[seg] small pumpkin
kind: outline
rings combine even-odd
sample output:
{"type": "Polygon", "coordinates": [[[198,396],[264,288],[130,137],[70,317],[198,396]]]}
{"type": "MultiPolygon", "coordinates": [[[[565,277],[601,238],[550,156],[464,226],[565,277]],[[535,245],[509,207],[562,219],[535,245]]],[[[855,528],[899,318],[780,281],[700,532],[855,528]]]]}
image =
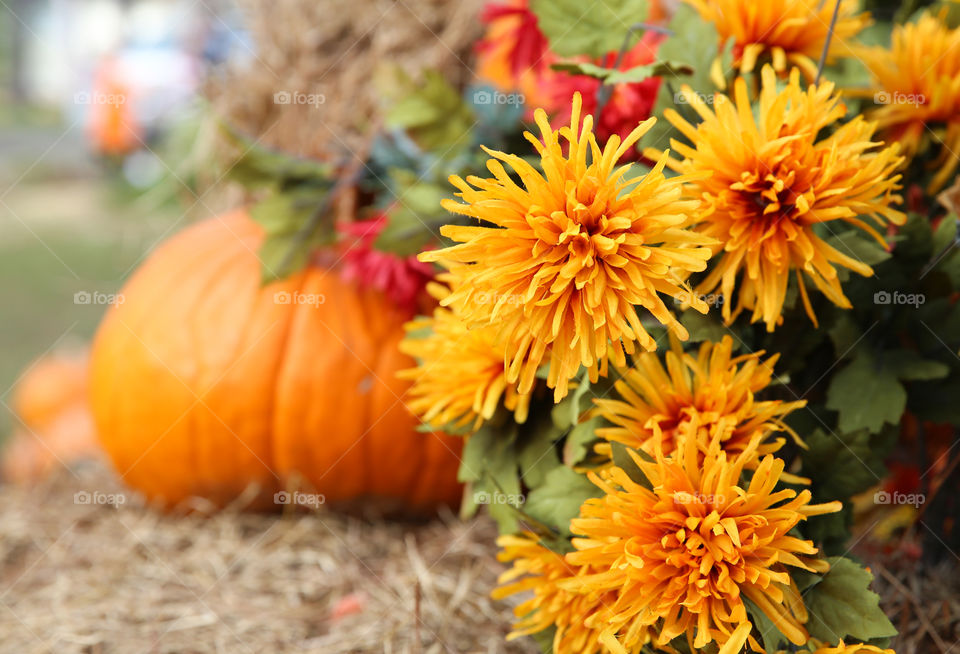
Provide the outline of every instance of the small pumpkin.
{"type": "Polygon", "coordinates": [[[12,407],[17,419],[13,434],[4,449],[2,473],[5,480],[21,483],[27,483],[40,480],[56,468],[98,455],[99,450],[88,403],[88,363],[86,352],[54,352],[33,363],[24,373],[13,392],[12,407]]]}
{"type": "Polygon", "coordinates": [[[376,291],[343,281],[336,268],[313,265],[289,278],[262,286],[257,252],[264,238],[262,229],[242,210],[194,224],[155,250],[121,292],[123,302],[110,307],[96,336],[91,363],[91,392],[93,411],[101,443],[125,481],[154,501],[171,507],[197,495],[224,505],[254,483],[264,491],[261,500],[300,481],[331,504],[372,497],[398,500],[405,510],[416,512],[458,502],[461,490],[456,478],[460,449],[459,438],[416,431],[418,422],[403,404],[408,384],[395,376],[412,362],[397,349],[408,314],[376,291]]]}

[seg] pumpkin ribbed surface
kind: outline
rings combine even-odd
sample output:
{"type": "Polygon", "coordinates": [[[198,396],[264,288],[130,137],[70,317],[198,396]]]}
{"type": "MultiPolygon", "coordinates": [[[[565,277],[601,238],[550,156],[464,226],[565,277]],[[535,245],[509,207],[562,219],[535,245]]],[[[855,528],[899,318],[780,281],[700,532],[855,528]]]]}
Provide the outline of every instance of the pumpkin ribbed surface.
{"type": "Polygon", "coordinates": [[[404,406],[407,384],[395,375],[412,362],[396,349],[408,316],[379,293],[344,282],[335,270],[313,266],[287,279],[261,287],[257,251],[264,237],[261,228],[240,211],[195,224],[157,248],[122,291],[123,303],[110,308],[96,337],[91,362],[91,399],[101,443],[125,481],[162,505],[176,505],[191,496],[203,496],[222,506],[256,482],[263,491],[262,501],[270,503],[272,493],[294,484],[324,495],[328,504],[373,497],[394,500],[406,510],[416,512],[458,502],[461,490],[456,480],[460,439],[416,431],[417,421],[404,406]]]}

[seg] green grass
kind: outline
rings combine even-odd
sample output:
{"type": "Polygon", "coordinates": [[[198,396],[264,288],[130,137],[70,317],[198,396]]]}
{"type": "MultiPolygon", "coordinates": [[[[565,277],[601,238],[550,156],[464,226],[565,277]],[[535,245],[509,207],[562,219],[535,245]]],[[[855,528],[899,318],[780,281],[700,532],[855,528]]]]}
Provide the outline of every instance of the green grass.
{"type": "MultiPolygon", "coordinates": [[[[82,214],[89,216],[110,215],[108,219],[91,220],[90,225],[76,224],[38,223],[21,214],[22,222],[6,215],[5,207],[0,206],[0,301],[3,317],[0,321],[0,398],[9,403],[9,390],[25,367],[56,344],[77,344],[90,341],[106,308],[105,304],[75,304],[75,293],[117,293],[135,265],[177,218],[177,213],[165,210],[147,220],[128,215],[114,207],[84,207],[82,214]]],[[[8,433],[13,418],[0,404],[0,435],[8,433]]],[[[49,192],[57,193],[56,184],[51,182],[49,192]]]]}

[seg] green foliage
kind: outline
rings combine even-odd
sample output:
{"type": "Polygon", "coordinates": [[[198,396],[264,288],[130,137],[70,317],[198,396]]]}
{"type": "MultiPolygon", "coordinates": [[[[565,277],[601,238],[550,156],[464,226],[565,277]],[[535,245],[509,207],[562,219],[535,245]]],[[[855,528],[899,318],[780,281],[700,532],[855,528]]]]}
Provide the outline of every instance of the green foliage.
{"type": "Polygon", "coordinates": [[[479,505],[487,505],[489,513],[496,521],[501,533],[512,533],[518,530],[518,508],[522,500],[515,447],[519,430],[515,424],[509,423],[497,428],[488,423],[469,438],[464,448],[458,480],[470,483],[461,508],[461,514],[465,516],[473,515],[479,505]]]}
{"type": "Polygon", "coordinates": [[[788,646],[790,641],[762,611],[748,598],[744,597],[743,600],[754,629],[759,634],[761,643],[767,652],[777,652],[782,648],[788,646]]]}
{"type": "Polygon", "coordinates": [[[316,249],[334,243],[336,236],[330,204],[330,196],[336,171],[330,164],[301,158],[265,147],[223,124],[221,128],[240,153],[237,159],[229,170],[229,178],[249,188],[266,192],[266,197],[251,208],[251,218],[263,226],[266,237],[258,253],[262,266],[261,276],[263,283],[287,277],[305,266],[316,249]]]}
{"type": "Polygon", "coordinates": [[[620,49],[628,30],[635,24],[646,20],[648,13],[648,0],[610,0],[590,5],[574,0],[531,0],[530,7],[537,17],[539,28],[549,40],[551,50],[561,56],[574,56],[587,55],[595,58],[620,49]]]}
{"type": "Polygon", "coordinates": [[[569,535],[570,520],[578,515],[580,507],[587,498],[601,496],[601,490],[591,482],[587,476],[561,465],[556,467],[547,474],[542,485],[529,492],[524,509],[525,513],[546,524],[556,527],[562,534],[569,535]]]}
{"type": "Polygon", "coordinates": [[[327,184],[333,175],[334,171],[330,165],[319,161],[296,157],[287,153],[271,149],[238,132],[228,125],[221,123],[222,131],[239,152],[228,171],[229,178],[249,188],[271,187],[277,189],[284,189],[305,184],[327,184]]]}
{"type": "Polygon", "coordinates": [[[885,423],[897,424],[906,406],[907,394],[893,369],[879,365],[873,357],[865,350],[836,374],[829,383],[827,407],[839,412],[839,429],[844,432],[851,432],[861,429],[878,432],[885,423]]]}
{"type": "Polygon", "coordinates": [[[651,77],[668,75],[672,76],[689,75],[693,73],[693,68],[685,64],[666,61],[658,61],[650,64],[640,65],[624,70],[604,67],[588,62],[562,62],[551,65],[554,70],[591,77],[601,80],[605,84],[609,85],[639,83],[651,77]]]}
{"type": "Polygon", "coordinates": [[[691,72],[683,75],[673,74],[671,70],[664,76],[652,114],[658,117],[658,122],[643,140],[642,146],[663,149],[669,147],[670,138],[680,135],[662,116],[665,108],[674,108],[685,117],[695,123],[700,121],[680,95],[681,87],[686,85],[710,104],[718,90],[710,74],[714,62],[719,55],[723,70],[729,70],[729,65],[732,60],[730,47],[719,50],[719,36],[713,24],[703,20],[696,9],[682,2],[668,25],[672,34],[660,44],[657,54],[661,60],[673,62],[678,71],[691,72]]]}
{"type": "Polygon", "coordinates": [[[263,283],[284,278],[303,268],[317,248],[333,243],[336,237],[332,213],[329,209],[329,188],[315,186],[298,186],[284,192],[277,192],[252,207],[250,213],[252,219],[262,225],[266,235],[257,255],[262,262],[261,271],[263,283]]]}
{"type": "Polygon", "coordinates": [[[850,433],[830,434],[820,428],[803,437],[808,448],[802,452],[803,474],[811,479],[819,501],[845,500],[878,484],[885,473],[884,458],[889,452],[891,443],[890,433],[872,434],[865,429],[850,433]]]}
{"type": "Polygon", "coordinates": [[[864,641],[896,635],[897,631],[879,607],[879,596],[868,589],[872,579],[871,573],[850,559],[839,557],[830,558],[831,569],[804,595],[804,601],[809,613],[809,620],[806,626],[812,637],[828,642],[837,642],[842,639],[864,641]]]}
{"type": "Polygon", "coordinates": [[[403,256],[410,256],[421,252],[428,243],[438,240],[440,226],[451,223],[451,215],[441,207],[440,201],[449,195],[449,187],[427,180],[422,180],[409,170],[398,168],[391,171],[391,178],[395,184],[395,201],[389,213],[389,219],[385,227],[378,236],[375,245],[377,249],[403,256]]]}
{"type": "Polygon", "coordinates": [[[469,108],[464,102],[459,92],[437,71],[425,71],[422,82],[416,83],[399,70],[397,76],[400,89],[386,116],[386,123],[389,128],[405,130],[421,147],[429,150],[444,149],[454,152],[468,147],[471,143],[471,128],[475,122],[469,108]]]}

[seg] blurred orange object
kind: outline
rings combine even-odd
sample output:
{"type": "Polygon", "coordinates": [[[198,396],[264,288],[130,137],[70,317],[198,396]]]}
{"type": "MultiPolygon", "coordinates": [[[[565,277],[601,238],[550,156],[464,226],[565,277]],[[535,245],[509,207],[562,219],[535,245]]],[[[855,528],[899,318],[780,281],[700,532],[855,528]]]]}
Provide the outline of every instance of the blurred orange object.
{"type": "Polygon", "coordinates": [[[123,81],[119,66],[113,58],[106,58],[95,75],[92,91],[86,98],[90,105],[88,128],[88,135],[93,149],[100,154],[111,156],[125,155],[139,148],[142,142],[142,132],[133,110],[130,87],[123,81]]]}
{"type": "Polygon", "coordinates": [[[410,314],[380,292],[342,280],[338,269],[315,264],[287,278],[264,285],[259,251],[265,232],[243,209],[190,225],[154,251],[123,289],[124,303],[111,306],[99,329],[91,356],[91,397],[100,441],[125,481],[159,504],[173,507],[196,495],[223,506],[255,485],[259,491],[249,506],[267,508],[281,504],[348,504],[382,507],[386,499],[398,513],[422,513],[458,503],[463,489],[456,479],[462,438],[416,431],[420,422],[403,405],[408,384],[395,374],[414,363],[397,349],[410,314]]]}
{"type": "Polygon", "coordinates": [[[78,460],[96,457],[99,451],[88,401],[87,354],[83,353],[56,353],[43,357],[28,368],[15,389],[12,407],[19,422],[5,450],[2,462],[2,474],[4,479],[22,484],[39,480],[61,465],[68,465],[78,460]]]}

